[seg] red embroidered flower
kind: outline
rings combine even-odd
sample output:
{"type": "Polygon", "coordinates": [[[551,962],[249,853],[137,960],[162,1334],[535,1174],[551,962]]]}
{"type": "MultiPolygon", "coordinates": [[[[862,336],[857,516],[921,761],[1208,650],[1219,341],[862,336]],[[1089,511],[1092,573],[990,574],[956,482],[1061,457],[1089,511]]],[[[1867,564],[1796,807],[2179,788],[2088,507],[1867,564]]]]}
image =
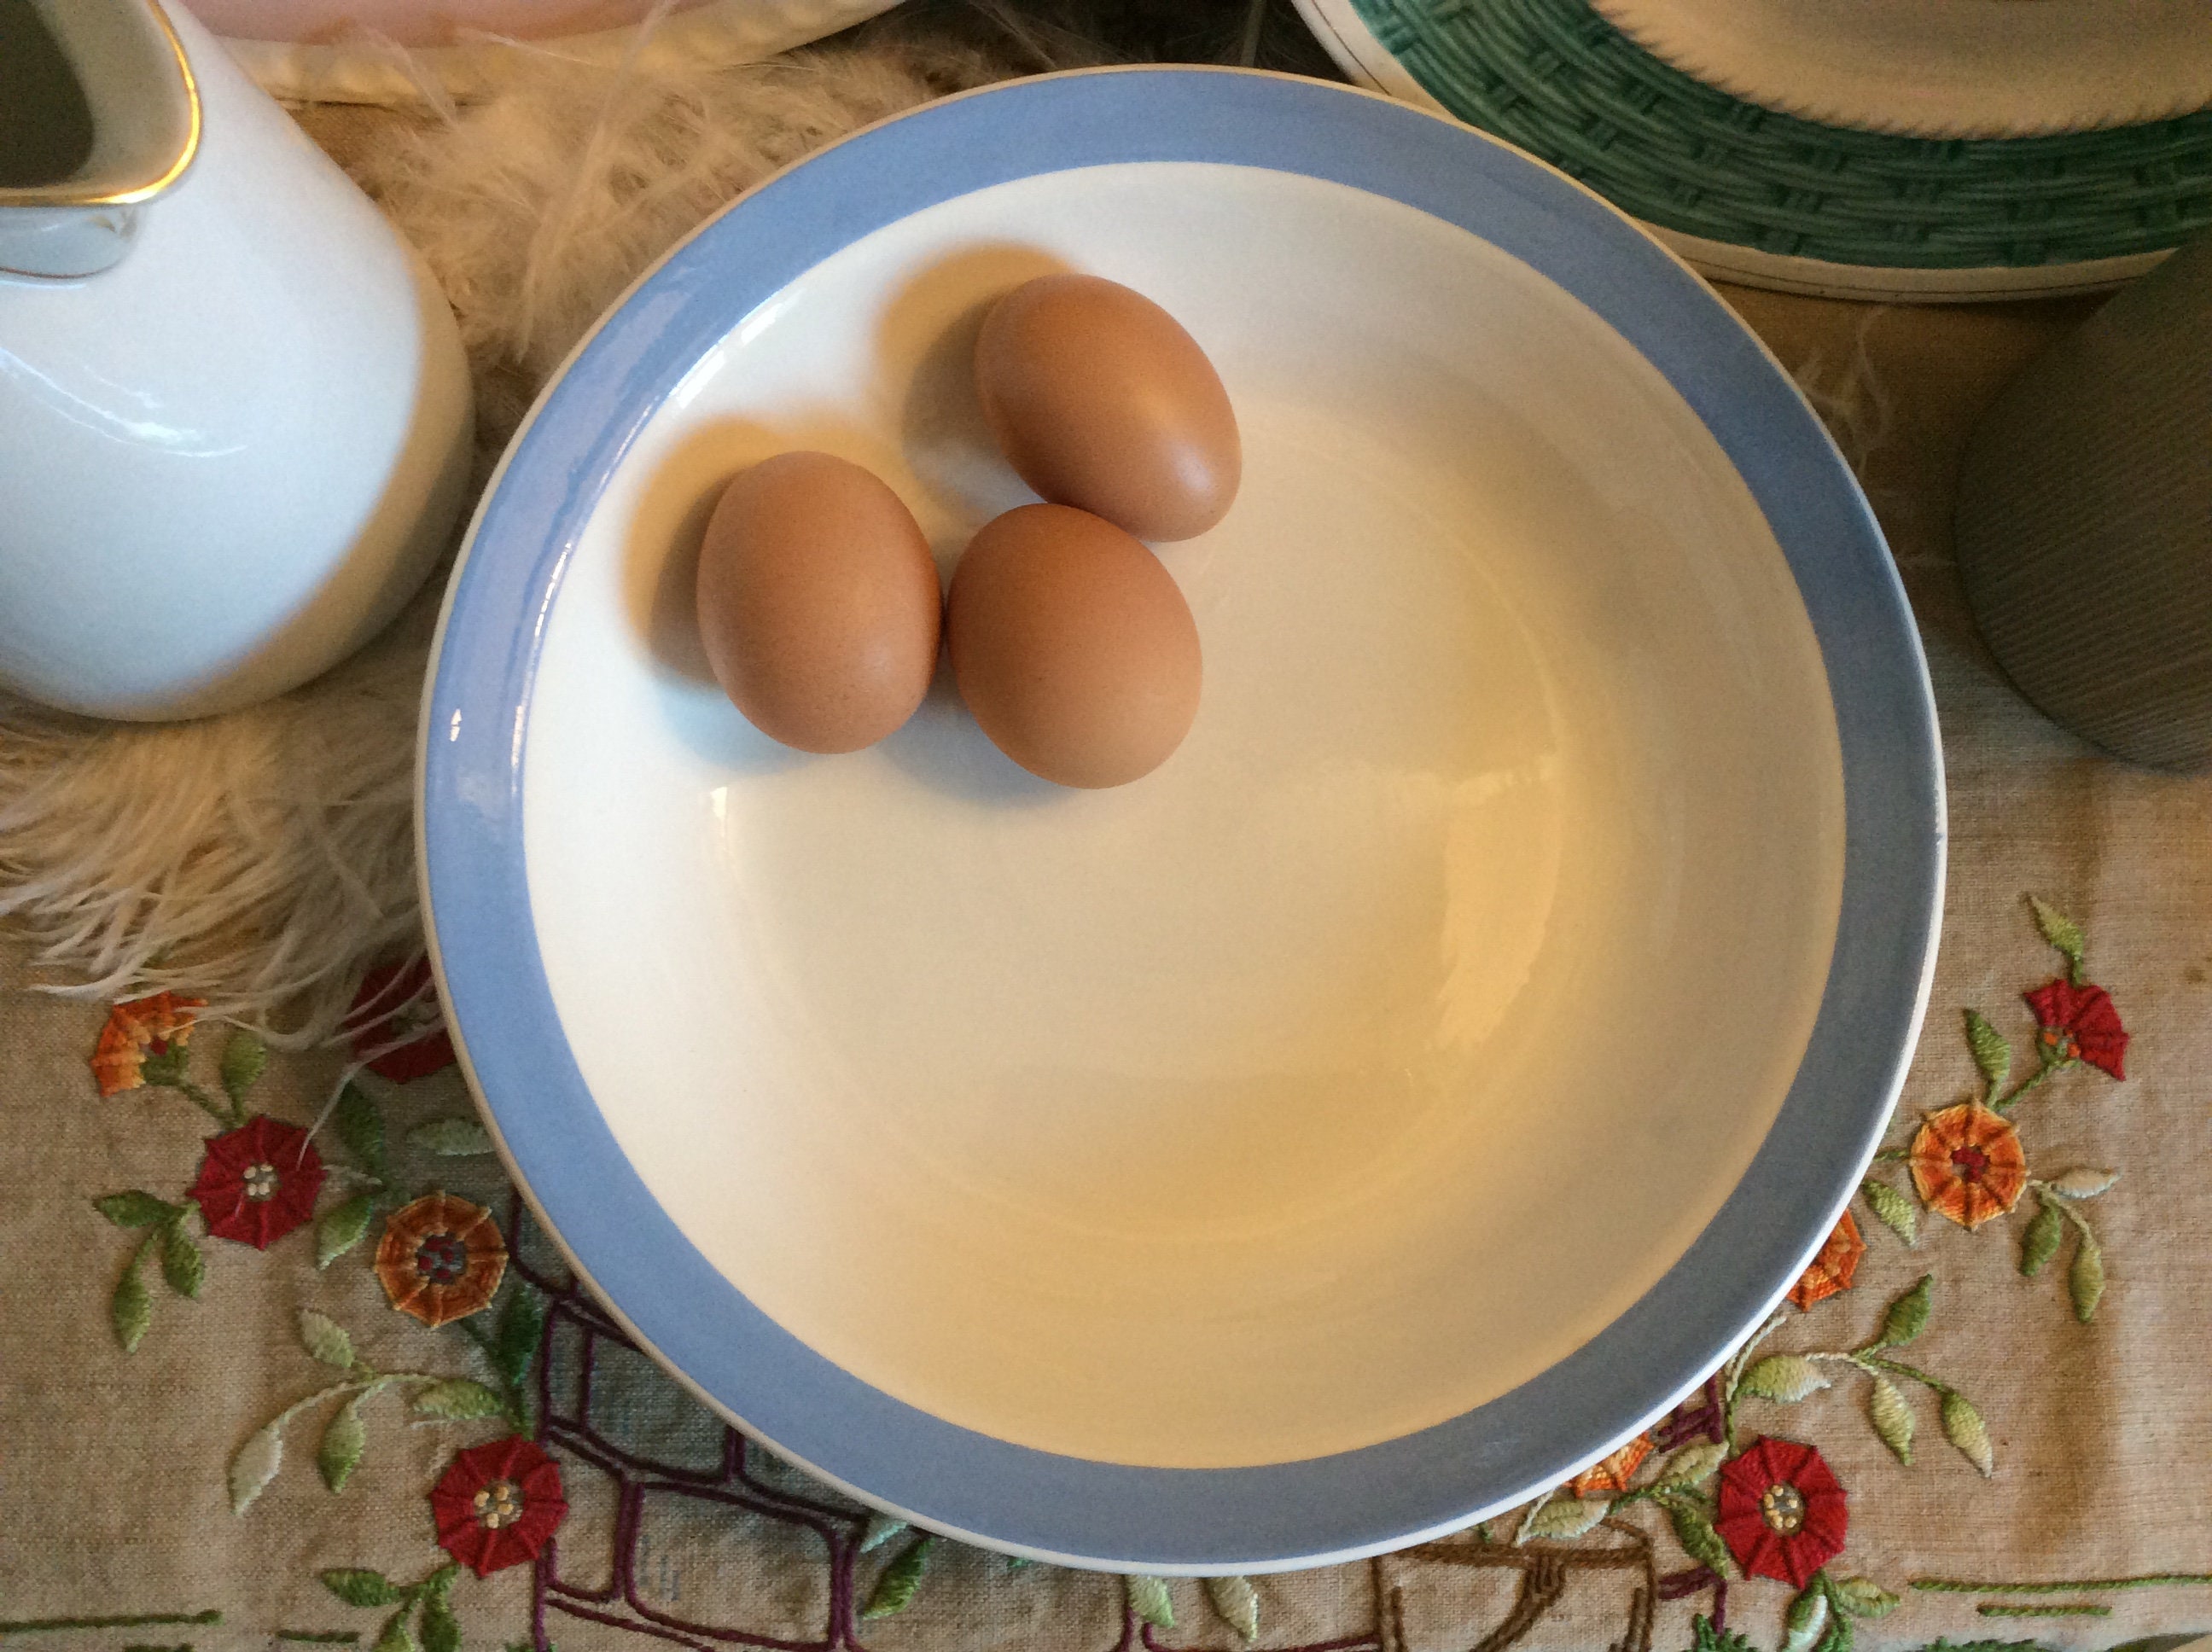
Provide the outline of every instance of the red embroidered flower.
{"type": "Polygon", "coordinates": [[[207,1139],[207,1151],[189,1195],[198,1203],[209,1234],[262,1248],[311,1219],[313,1203],[325,1179],[325,1169],[306,1131],[258,1114],[240,1127],[207,1139]]]}
{"type": "Polygon", "coordinates": [[[502,1278],[508,1254],[497,1224],[483,1207],[441,1192],[422,1197],[392,1214],[379,1245],[374,1268],[392,1306],[434,1327],[480,1311],[490,1303],[502,1278]]]}
{"type": "Polygon", "coordinates": [[[1788,1295],[1788,1300],[1803,1310],[1851,1286],[1866,1246],[1852,1212],[1846,1210],[1820,1250],[1788,1295]]]}
{"type": "Polygon", "coordinates": [[[2116,1079],[2124,1079],[2124,1054],[2130,1037],[2106,988],[2094,985],[2076,986],[2062,977],[2023,995],[2039,1023],[2039,1039],[2049,1060],[2078,1060],[2102,1070],[2116,1079]]]}
{"type": "Polygon", "coordinates": [[[103,1097],[143,1085],[145,1058],[166,1056],[187,1046],[197,1009],[204,1006],[205,999],[180,997],[167,991],[113,1005],[100,1032],[90,1066],[103,1097]]]}
{"type": "Polygon", "coordinates": [[[2027,1182],[2024,1153],[2014,1129],[2003,1116],[1976,1102],[1957,1104],[1929,1116],[1915,1138],[1907,1159],[1917,1192],[1928,1207],[1971,1230],[2014,1208],[2027,1182]]]}
{"type": "Polygon", "coordinates": [[[502,1568],[533,1559],[565,1517],[568,1509],[557,1464],[528,1438],[515,1436],[459,1452],[429,1496],[440,1543],[457,1561],[471,1566],[480,1578],[502,1568]]]}
{"type": "Polygon", "coordinates": [[[1640,1435],[1567,1483],[1570,1494],[1579,1500],[1614,1496],[1628,1490],[1631,1479],[1655,1448],[1649,1432],[1640,1435]]]}
{"type": "Polygon", "coordinates": [[[368,1059],[370,1070],[395,1083],[404,1083],[425,1077],[454,1063],[455,1054],[431,980],[428,959],[419,956],[404,965],[380,966],[364,975],[346,1021],[355,1056],[368,1059]]]}
{"type": "Polygon", "coordinates": [[[1765,1576],[1787,1582],[1801,1589],[1843,1548],[1847,1526],[1846,1494],[1816,1449],[1810,1445],[1770,1437],[1761,1440],[1721,1468],[1714,1527],[1747,1576],[1765,1576]]]}

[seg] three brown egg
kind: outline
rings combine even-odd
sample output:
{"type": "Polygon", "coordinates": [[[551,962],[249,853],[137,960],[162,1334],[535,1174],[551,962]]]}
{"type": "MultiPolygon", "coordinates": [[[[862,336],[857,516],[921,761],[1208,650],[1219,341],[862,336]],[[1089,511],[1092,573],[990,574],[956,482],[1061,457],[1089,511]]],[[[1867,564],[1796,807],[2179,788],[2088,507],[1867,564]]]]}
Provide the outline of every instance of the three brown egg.
{"type": "MultiPolygon", "coordinates": [[[[986,416],[1013,468],[1048,503],[1017,507],[986,524],[965,550],[940,610],[958,691],[984,732],[1009,758],[1044,779],[1079,788],[1119,786],[1152,772],[1177,748],[1195,718],[1202,671],[1197,627],[1174,579],[1141,541],[1188,538],[1215,525],[1228,510],[1241,477],[1241,442],[1225,390],[1196,342],[1162,308],[1129,288],[1095,276],[1065,274],[1033,280],[1000,300],[986,319],[975,352],[976,387],[986,416]]],[[[696,595],[702,641],[714,676],[740,710],[769,738],[810,752],[843,752],[872,744],[906,722],[926,694],[939,646],[940,618],[934,568],[918,524],[890,489],[863,468],[824,453],[782,453],[739,475],[719,500],[702,543],[696,595]]]]}

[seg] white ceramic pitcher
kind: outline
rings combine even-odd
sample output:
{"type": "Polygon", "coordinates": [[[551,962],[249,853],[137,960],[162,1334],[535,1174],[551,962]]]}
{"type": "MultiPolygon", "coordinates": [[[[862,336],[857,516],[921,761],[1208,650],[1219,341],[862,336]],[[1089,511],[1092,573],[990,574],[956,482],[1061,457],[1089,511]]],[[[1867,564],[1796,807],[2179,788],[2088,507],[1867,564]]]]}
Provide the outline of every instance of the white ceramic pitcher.
{"type": "Polygon", "coordinates": [[[468,375],[452,314],[418,259],[368,200],[185,12],[149,0],[0,0],[0,685],[58,707],[107,717],[151,720],[198,716],[254,702],[306,681],[367,641],[418,587],[447,541],[467,486],[471,427],[468,375]]]}

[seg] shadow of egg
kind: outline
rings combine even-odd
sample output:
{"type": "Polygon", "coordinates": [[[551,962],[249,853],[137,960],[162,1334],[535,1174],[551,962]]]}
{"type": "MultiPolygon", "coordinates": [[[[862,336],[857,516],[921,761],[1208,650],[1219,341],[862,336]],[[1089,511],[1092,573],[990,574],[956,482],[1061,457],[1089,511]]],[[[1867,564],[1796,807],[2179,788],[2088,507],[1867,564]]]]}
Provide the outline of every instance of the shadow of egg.
{"type": "Polygon", "coordinates": [[[975,389],[973,365],[975,343],[987,313],[1000,297],[1034,277],[1068,272],[1066,262],[1036,246],[1013,243],[988,243],[964,249],[928,267],[905,285],[884,308],[878,330],[878,361],[900,408],[900,434],[904,458],[919,481],[973,528],[1006,510],[1036,499],[1000,452],[975,389]]]}
{"type": "Polygon", "coordinates": [[[942,794],[984,805],[1035,809],[1064,804],[1079,794],[1029,773],[1004,755],[976,724],[959,695],[946,653],[940,651],[936,672],[922,704],[907,723],[879,744],[876,750],[917,783],[942,794]]]}

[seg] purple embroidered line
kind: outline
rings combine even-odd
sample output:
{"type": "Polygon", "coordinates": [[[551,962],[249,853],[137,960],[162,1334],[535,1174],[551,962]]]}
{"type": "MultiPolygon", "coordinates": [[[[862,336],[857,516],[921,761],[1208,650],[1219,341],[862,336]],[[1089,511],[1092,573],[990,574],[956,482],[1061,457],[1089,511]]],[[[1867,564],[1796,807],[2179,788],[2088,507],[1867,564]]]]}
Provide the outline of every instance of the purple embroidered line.
{"type": "MultiPolygon", "coordinates": [[[[647,1624],[685,1634],[697,1635],[712,1641],[775,1649],[775,1652],[828,1652],[839,1640],[839,1627],[833,1599],[828,1635],[821,1640],[802,1641],[695,1623],[653,1609],[641,1600],[635,1574],[646,1493],[655,1487],[642,1484],[626,1485],[623,1505],[618,1514],[616,1540],[617,1574],[616,1579],[626,1605],[647,1624]]],[[[683,1495],[743,1507],[775,1517],[772,1510],[760,1509],[748,1499],[732,1493],[684,1489],[683,1495]]],[[[833,1535],[821,1533],[830,1547],[833,1579],[842,1560],[833,1535]]]]}
{"type": "MultiPolygon", "coordinates": [[[[532,1566],[531,1637],[537,1652],[548,1652],[550,1611],[701,1652],[741,1645],[774,1652],[868,1652],[860,1635],[856,1576],[867,1515],[770,1485],[751,1468],[753,1442],[725,1424],[718,1467],[706,1470],[659,1461],[617,1444],[592,1424],[593,1381],[602,1341],[635,1353],[638,1348],[572,1278],[557,1278],[532,1266],[522,1254],[524,1208],[519,1193],[509,1199],[507,1223],[511,1271],[546,1298],[548,1309],[536,1357],[537,1441],[607,1475],[616,1487],[617,1503],[606,1586],[596,1588],[563,1578],[560,1540],[549,1538],[532,1566]],[[638,1560],[648,1493],[738,1509],[811,1533],[823,1543],[829,1556],[826,1638],[799,1641],[737,1628],[692,1622],[657,1609],[639,1598],[638,1560]],[[556,1397],[553,1371],[555,1349],[568,1327],[577,1339],[571,1394],[556,1397]]],[[[1124,1606],[1121,1634],[1110,1652],[1198,1652],[1161,1642],[1124,1606]]],[[[1380,1652],[1377,1632],[1291,1648],[1282,1652],[1380,1652]]]]}
{"type": "Polygon", "coordinates": [[[1656,1592],[1660,1600],[1672,1601],[1711,1588],[1713,1593],[1712,1610],[1709,1615],[1715,1631],[1724,1630],[1727,1590],[1726,1579],[1708,1567],[1700,1565],[1684,1571],[1670,1574],[1658,1579],[1656,1592]]]}
{"type": "MultiPolygon", "coordinates": [[[[755,1477],[748,1467],[750,1442],[738,1431],[724,1424],[720,1461],[714,1469],[686,1468],[630,1451],[607,1439],[589,1423],[589,1382],[580,1380],[576,1416],[567,1418],[548,1402],[541,1412],[540,1442],[549,1438],[590,1461],[619,1481],[632,1474],[653,1477],[659,1484],[652,1488],[735,1500],[768,1517],[795,1520],[818,1531],[828,1543],[838,1542],[856,1518],[851,1510],[813,1501],[769,1485],[755,1477]],[[741,1486],[752,1501],[727,1491],[732,1485],[741,1486]]],[[[589,1370],[600,1333],[586,1330],[579,1364],[589,1370]]],[[[551,1310],[548,1322],[567,1312],[564,1304],[551,1310]]]]}
{"type": "Polygon", "coordinates": [[[617,1487],[617,1510],[607,1586],[596,1589],[563,1578],[558,1540],[548,1540],[533,1565],[532,1637],[539,1652],[548,1647],[548,1610],[706,1652],[728,1644],[757,1647],[773,1652],[830,1652],[859,1648],[854,1576],[866,1517],[780,1490],[759,1479],[750,1468],[748,1440],[725,1424],[717,1467],[705,1470],[659,1461],[625,1449],[592,1424],[593,1381],[602,1339],[635,1353],[635,1345],[572,1279],[559,1279],[532,1266],[521,1256],[522,1200],[515,1193],[507,1206],[512,1263],[520,1278],[548,1298],[548,1312],[537,1356],[537,1438],[606,1473],[617,1487]],[[641,1598],[637,1571],[647,1494],[658,1493],[734,1508],[812,1532],[828,1550],[830,1594],[825,1638],[799,1640],[688,1620],[658,1610],[641,1598]],[[574,1327],[577,1346],[572,1407],[564,1411],[553,1390],[554,1350],[565,1325],[574,1327]]]}
{"type": "MultiPolygon", "coordinates": [[[[647,1636],[690,1649],[694,1652],[718,1652],[711,1644],[626,1619],[596,1611],[584,1606],[556,1601],[551,1603],[555,1608],[571,1617],[620,1629],[633,1634],[647,1636]]],[[[537,1652],[547,1652],[548,1646],[541,1618],[535,1628],[537,1652]]]]}
{"type": "MultiPolygon", "coordinates": [[[[1381,1640],[1377,1635],[1370,1634],[1317,1643],[1289,1650],[1291,1652],[1381,1652],[1381,1640]]],[[[1198,1647],[1178,1647],[1164,1644],[1157,1639],[1154,1627],[1148,1623],[1143,1626],[1139,1639],[1148,1652],[1208,1652],[1208,1649],[1198,1647]]]]}
{"type": "Polygon", "coordinates": [[[1693,1406],[1686,1405],[1651,1431],[1654,1447],[1662,1451],[1672,1451],[1698,1437],[1717,1444],[1725,1444],[1725,1411],[1717,1374],[1705,1383],[1700,1402],[1693,1406]]]}

